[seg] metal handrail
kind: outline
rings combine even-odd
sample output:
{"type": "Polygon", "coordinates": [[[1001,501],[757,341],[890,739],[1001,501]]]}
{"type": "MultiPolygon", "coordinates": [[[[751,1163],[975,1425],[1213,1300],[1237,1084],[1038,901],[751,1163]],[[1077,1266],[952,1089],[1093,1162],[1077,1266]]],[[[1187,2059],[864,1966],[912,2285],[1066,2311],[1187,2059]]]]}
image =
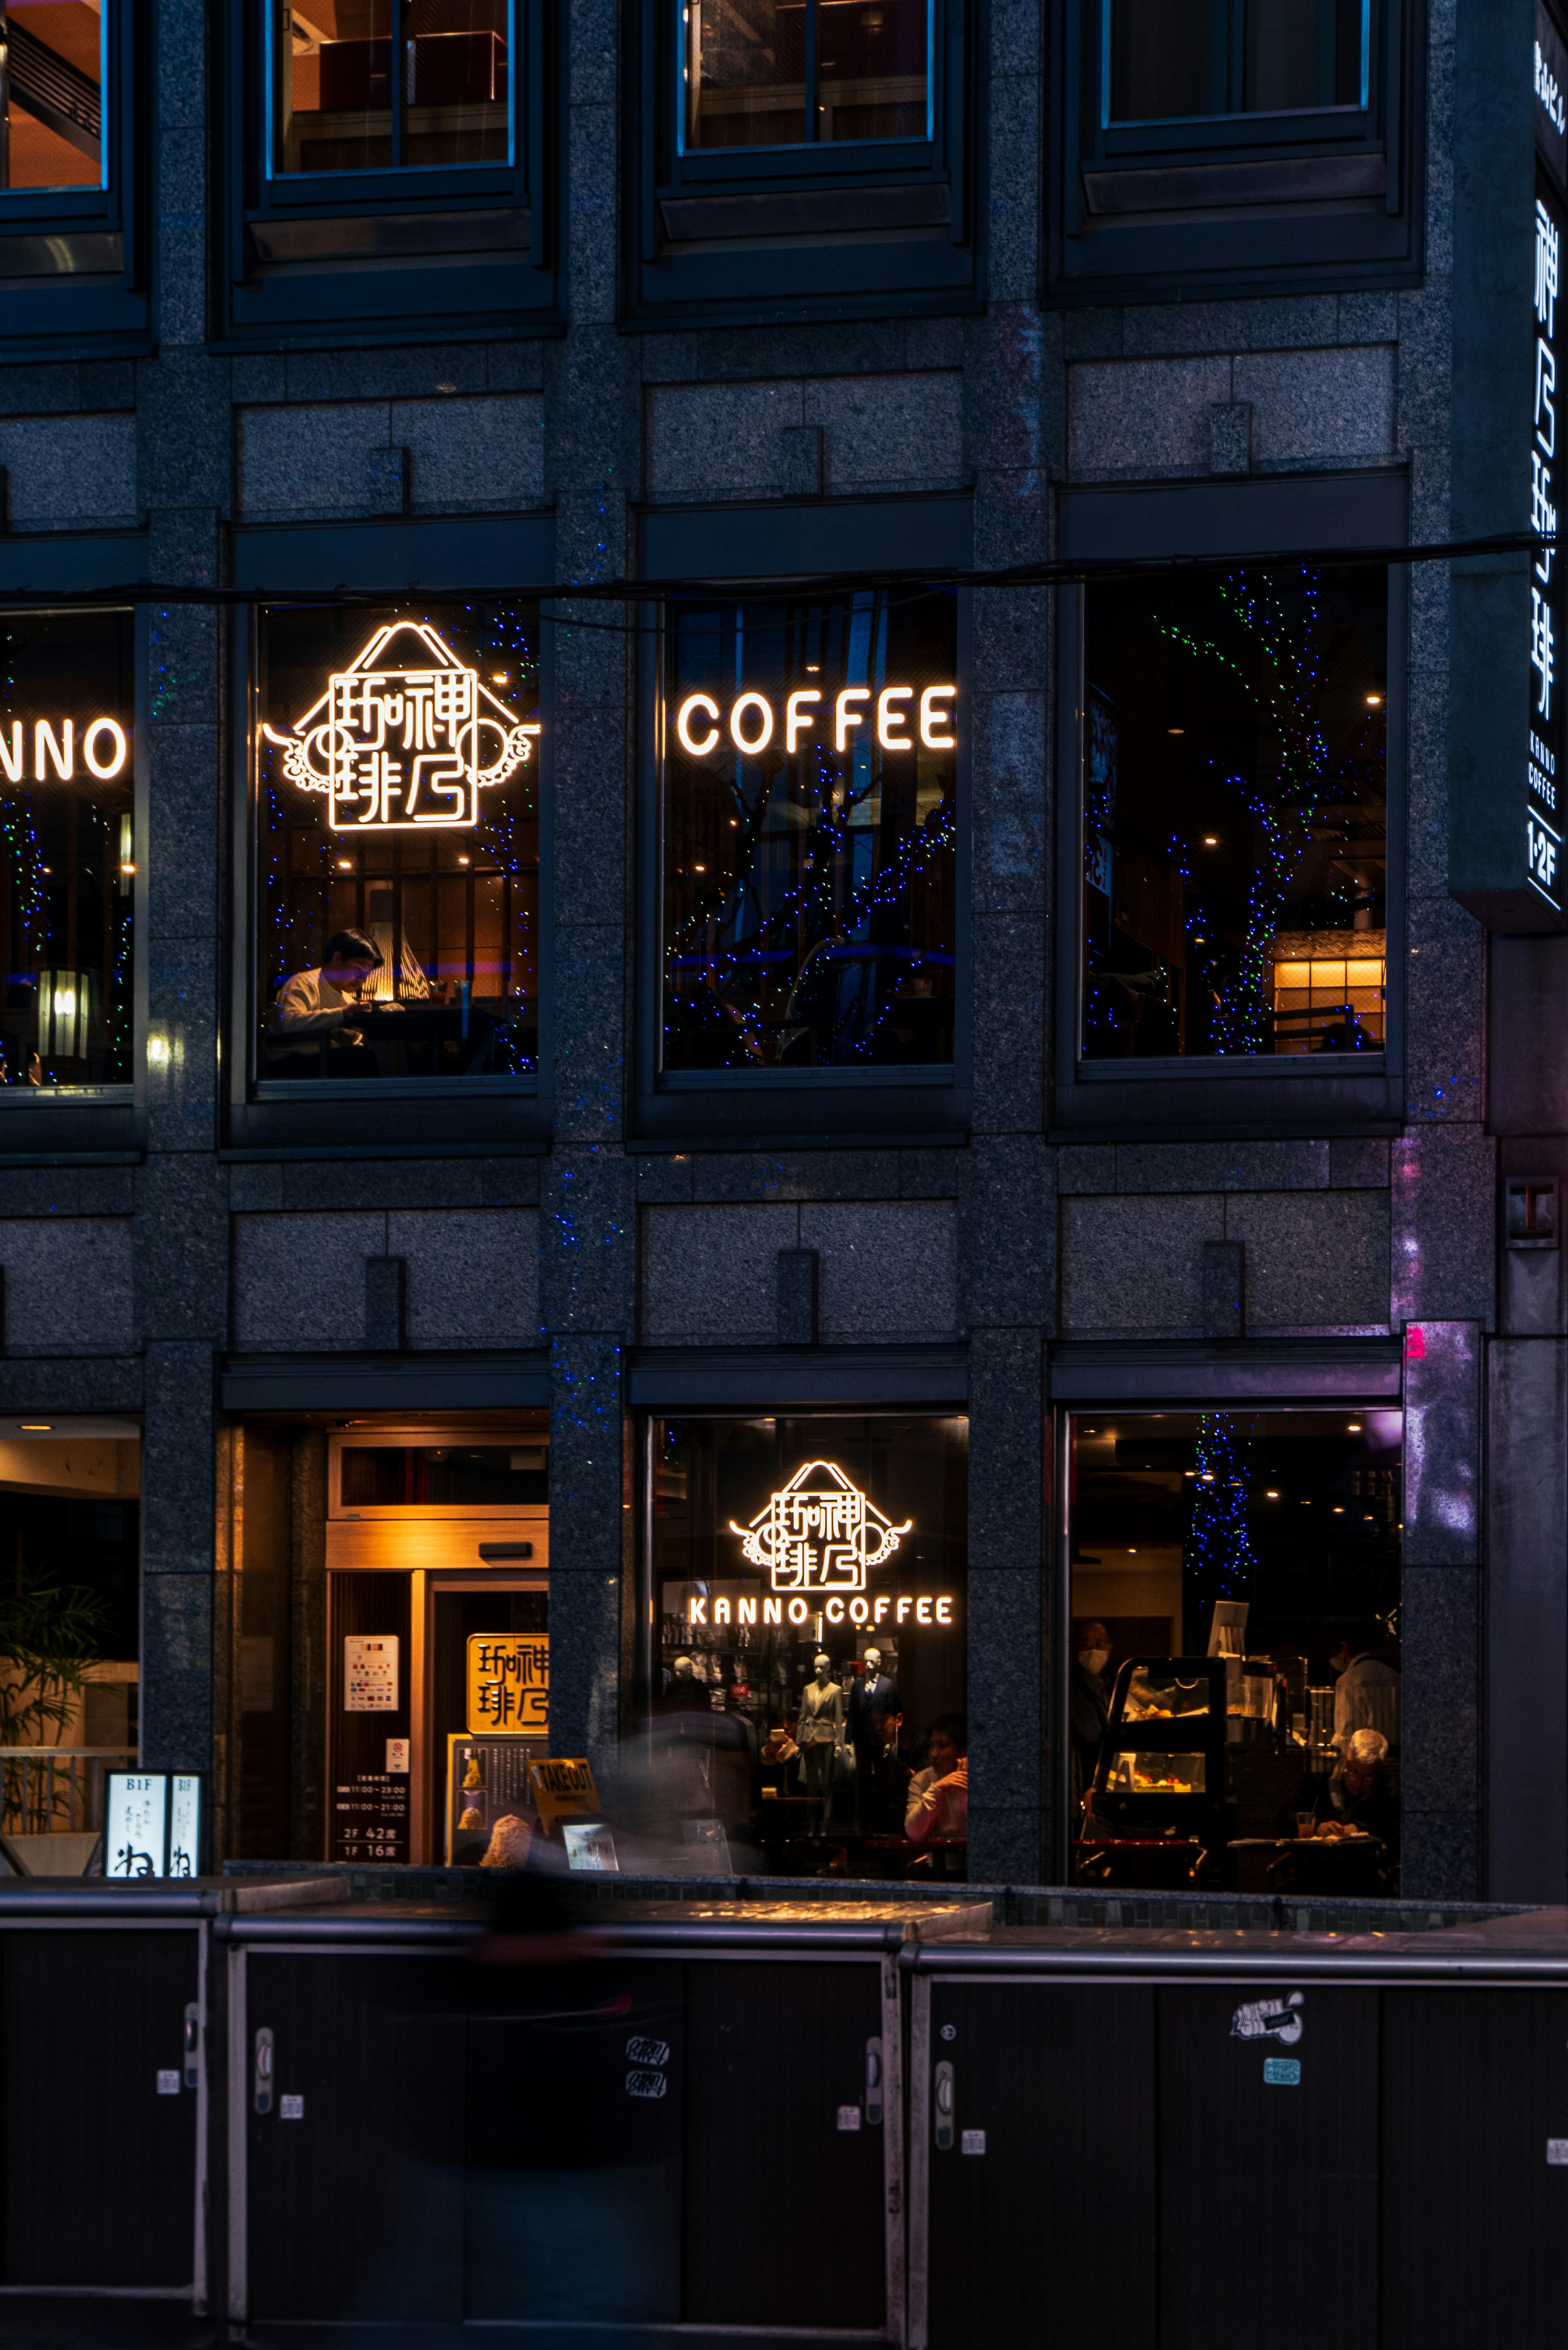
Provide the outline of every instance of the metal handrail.
{"type": "Polygon", "coordinates": [[[31,1747],[0,1748],[0,1829],[12,1834],[98,1833],[104,1825],[104,1774],[108,1769],[133,1767],[138,1760],[136,1749],[126,1747],[31,1747]]]}

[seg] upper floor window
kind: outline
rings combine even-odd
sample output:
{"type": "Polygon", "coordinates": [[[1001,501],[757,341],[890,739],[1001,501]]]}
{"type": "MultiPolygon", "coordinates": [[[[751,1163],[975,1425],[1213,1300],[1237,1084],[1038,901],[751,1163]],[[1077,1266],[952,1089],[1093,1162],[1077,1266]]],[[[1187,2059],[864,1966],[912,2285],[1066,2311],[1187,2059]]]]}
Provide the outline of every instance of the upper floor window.
{"type": "Polygon", "coordinates": [[[41,1092],[129,1085],[132,1078],[136,848],[133,791],[133,623],[126,612],[8,615],[0,625],[0,1087],[8,1103],[37,1102],[41,1092]]]}
{"type": "Polygon", "coordinates": [[[35,191],[103,187],[108,180],[103,98],[107,71],[108,0],[6,0],[0,26],[0,189],[35,191]]]}
{"type": "Polygon", "coordinates": [[[1112,123],[1364,108],[1367,102],[1369,0],[1105,0],[1106,19],[1105,120],[1112,123]]]}
{"type": "Polygon", "coordinates": [[[932,0],[766,0],[742,10],[731,0],[680,0],[685,62],[684,143],[687,151],[888,140],[928,140],[930,136],[932,0]]]}
{"type": "Polygon", "coordinates": [[[256,1075],[266,1083],[531,1079],[538,1067],[538,615],[533,605],[423,610],[301,607],[264,615],[257,740],[255,993],[256,1075]]]}
{"type": "Polygon", "coordinates": [[[825,598],[706,599],[672,607],[667,616],[662,773],[663,992],[661,1066],[668,1070],[753,1072],[952,1064],[954,1058],[957,782],[960,733],[956,603],[951,594],[867,590],[825,598]]]}
{"type": "Polygon", "coordinates": [[[274,132],[269,171],[275,175],[380,172],[405,169],[508,163],[512,159],[512,26],[510,0],[309,0],[308,12],[281,0],[274,27],[274,132]]]}
{"type": "Polygon", "coordinates": [[[1384,1050],[1387,970],[1386,825],[1387,578],[1384,570],[1314,564],[1287,571],[1246,567],[1096,584],[1085,591],[1080,1046],[1085,1058],[1379,1054],[1384,1050]]]}

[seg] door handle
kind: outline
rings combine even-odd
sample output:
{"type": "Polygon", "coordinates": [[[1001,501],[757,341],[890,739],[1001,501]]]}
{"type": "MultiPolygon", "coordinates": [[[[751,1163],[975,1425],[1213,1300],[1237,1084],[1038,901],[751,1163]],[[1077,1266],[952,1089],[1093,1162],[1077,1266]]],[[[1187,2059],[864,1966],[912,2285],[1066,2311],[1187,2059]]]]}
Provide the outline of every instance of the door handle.
{"type": "Polygon", "coordinates": [[[270,2114],[274,2105],[274,2033],[270,2028],[262,2027],[255,2032],[254,2044],[253,2098],[254,2112],[261,2116],[270,2114]]]}
{"type": "Polygon", "coordinates": [[[934,2142],[938,2150],[950,2150],[954,2141],[954,2072],[952,2063],[945,2060],[936,2064],[934,2077],[934,2142]]]}
{"type": "Polygon", "coordinates": [[[183,2060],[184,2085],[193,2090],[199,2085],[201,2063],[201,2027],[199,2004],[193,2002],[187,2004],[184,2012],[183,2060]]]}
{"type": "Polygon", "coordinates": [[[865,2084],[864,2103],[867,2125],[873,2127],[881,2126],[884,2117],[883,2043],[881,2037],[871,2037],[866,2043],[865,2084]]]}

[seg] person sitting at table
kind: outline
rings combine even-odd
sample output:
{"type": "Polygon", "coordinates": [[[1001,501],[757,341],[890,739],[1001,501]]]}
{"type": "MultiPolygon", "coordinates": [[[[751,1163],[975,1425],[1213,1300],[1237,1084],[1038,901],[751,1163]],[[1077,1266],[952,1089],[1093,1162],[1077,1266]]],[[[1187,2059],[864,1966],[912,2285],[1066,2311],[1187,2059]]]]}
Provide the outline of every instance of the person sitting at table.
{"type": "Polygon", "coordinates": [[[931,1724],[927,1742],[928,1766],[914,1775],[909,1783],[903,1829],[908,1839],[919,1844],[933,1838],[967,1838],[967,1727],[961,1715],[950,1714],[940,1717],[931,1724]]]}
{"type": "Polygon", "coordinates": [[[332,1076],[379,1075],[379,1065],[364,1042],[363,1030],[355,1023],[360,993],[369,979],[381,965],[383,956],[373,940],[361,931],[341,930],[327,940],[320,967],[290,975],[278,992],[275,1010],[278,1032],[291,1044],[312,1039],[327,1045],[327,1073],[332,1076]]]}
{"type": "Polygon", "coordinates": [[[1388,1762],[1388,1742],[1380,1731],[1366,1728],[1353,1731],[1345,1742],[1340,1762],[1328,1777],[1316,1782],[1313,1836],[1331,1840],[1360,1836],[1375,1837],[1395,1850],[1398,1843],[1399,1801],[1388,1762]]]}

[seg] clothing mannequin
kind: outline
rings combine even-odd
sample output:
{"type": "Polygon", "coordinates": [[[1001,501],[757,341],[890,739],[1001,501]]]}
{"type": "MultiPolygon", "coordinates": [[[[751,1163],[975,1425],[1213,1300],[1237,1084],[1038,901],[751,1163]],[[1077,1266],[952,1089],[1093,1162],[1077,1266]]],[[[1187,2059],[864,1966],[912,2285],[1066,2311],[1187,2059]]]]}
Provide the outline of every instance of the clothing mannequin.
{"type": "Polygon", "coordinates": [[[846,1713],[844,1692],[826,1652],[819,1652],[815,1659],[815,1676],[802,1692],[795,1738],[800,1750],[803,1782],[806,1794],[828,1800],[832,1794],[835,1761],[844,1742],[846,1713]]]}
{"type": "Polygon", "coordinates": [[[874,1644],[866,1649],[863,1673],[853,1678],[848,1688],[847,1734],[855,1753],[855,1792],[859,1827],[862,1833],[878,1833],[882,1825],[884,1772],[882,1748],[877,1727],[878,1718],[897,1704],[897,1688],[891,1677],[884,1670],[881,1652],[874,1644]]]}

